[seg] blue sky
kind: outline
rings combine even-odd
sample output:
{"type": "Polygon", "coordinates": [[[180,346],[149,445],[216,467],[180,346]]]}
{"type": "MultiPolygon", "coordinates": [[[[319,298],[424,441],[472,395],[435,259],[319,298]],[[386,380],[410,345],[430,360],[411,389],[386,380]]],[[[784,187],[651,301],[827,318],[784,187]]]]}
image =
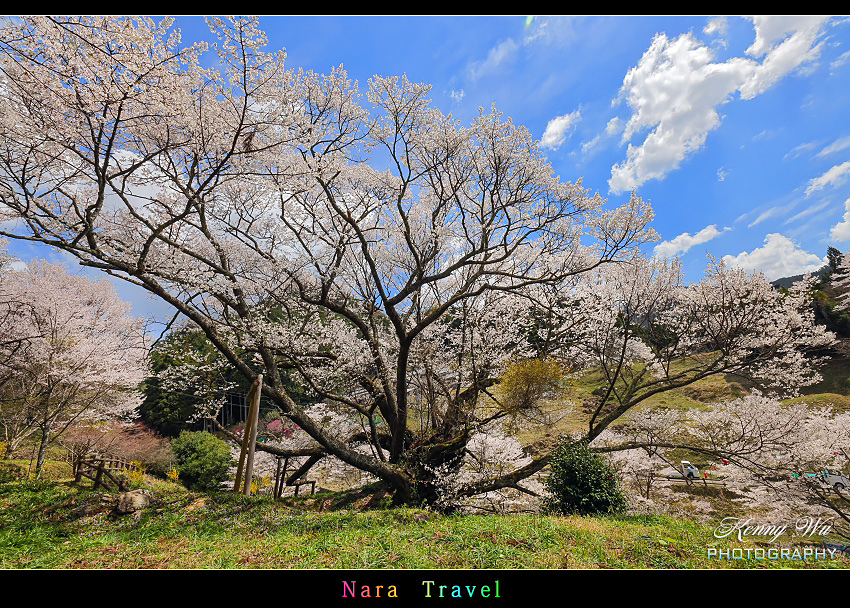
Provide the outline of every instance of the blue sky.
{"type": "MultiPolygon", "coordinates": [[[[481,108],[493,105],[538,139],[556,174],[600,193],[614,206],[626,201],[632,189],[651,204],[657,216],[653,225],[663,241],[646,249],[648,255],[680,255],[688,281],[700,280],[708,254],[773,279],[822,267],[828,246],[850,249],[850,18],[813,16],[759,17],[523,16],[263,17],[260,24],[269,37],[269,49],[286,48],[288,65],[325,73],[341,64],[363,88],[371,75],[400,75],[432,85],[430,98],[439,109],[468,124],[481,108]]],[[[201,17],[180,17],[177,22],[187,43],[210,35],[201,17]]],[[[154,308],[144,296],[122,287],[121,296],[133,299],[136,314],[146,314],[154,308]]],[[[12,244],[10,250],[24,259],[45,253],[32,247],[12,244]]]]}

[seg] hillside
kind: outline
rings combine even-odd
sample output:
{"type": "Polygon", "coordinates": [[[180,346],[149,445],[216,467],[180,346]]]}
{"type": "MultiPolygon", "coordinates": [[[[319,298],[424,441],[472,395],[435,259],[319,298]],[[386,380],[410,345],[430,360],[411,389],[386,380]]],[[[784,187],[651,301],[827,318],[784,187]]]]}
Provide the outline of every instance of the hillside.
{"type": "MultiPolygon", "coordinates": [[[[792,276],[780,278],[771,282],[774,287],[783,287],[788,288],[795,283],[803,279],[805,275],[800,274],[792,276]]],[[[830,265],[825,265],[815,272],[810,274],[814,274],[818,277],[823,277],[830,269],[830,265]]]]}
{"type": "MultiPolygon", "coordinates": [[[[153,494],[154,504],[137,518],[112,516],[109,511],[110,497],[66,482],[0,483],[0,568],[7,569],[138,569],[491,569],[636,568],[685,569],[704,568],[848,568],[850,560],[839,551],[831,559],[765,558],[717,559],[709,551],[744,549],[748,544],[732,537],[715,539],[712,526],[689,519],[649,516],[562,517],[542,516],[442,516],[415,509],[379,509],[372,511],[311,512],[307,501],[287,505],[265,497],[246,497],[227,492],[194,494],[179,486],[146,478],[142,483],[153,494]]],[[[296,585],[285,592],[288,599],[303,591],[314,601],[331,593],[325,588],[299,589],[299,579],[287,579],[296,585]]],[[[798,551],[825,551],[817,543],[796,544],[798,551]]],[[[339,597],[339,580],[332,577],[334,594],[339,597]]],[[[276,586],[286,573],[275,572],[276,586]]],[[[323,504],[320,495],[311,499],[312,504],[323,504]]]]}

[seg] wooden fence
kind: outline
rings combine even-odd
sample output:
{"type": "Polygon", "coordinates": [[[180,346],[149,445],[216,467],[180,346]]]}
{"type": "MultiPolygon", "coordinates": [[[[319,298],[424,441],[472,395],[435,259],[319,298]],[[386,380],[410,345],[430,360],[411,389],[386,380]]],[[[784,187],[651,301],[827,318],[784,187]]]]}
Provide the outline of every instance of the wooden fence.
{"type": "Polygon", "coordinates": [[[128,461],[102,454],[84,456],[78,460],[75,466],[75,483],[79,483],[84,476],[94,482],[93,489],[103,486],[108,489],[111,483],[114,490],[128,490],[124,476],[128,472],[133,472],[139,470],[137,465],[128,461]]]}
{"type": "Polygon", "coordinates": [[[277,469],[275,477],[275,484],[272,497],[276,500],[282,497],[285,486],[294,486],[294,495],[298,497],[300,487],[304,485],[309,485],[311,490],[310,493],[315,495],[316,487],[316,482],[313,480],[306,480],[302,478],[287,480],[286,475],[290,458],[277,456],[277,469]]]}

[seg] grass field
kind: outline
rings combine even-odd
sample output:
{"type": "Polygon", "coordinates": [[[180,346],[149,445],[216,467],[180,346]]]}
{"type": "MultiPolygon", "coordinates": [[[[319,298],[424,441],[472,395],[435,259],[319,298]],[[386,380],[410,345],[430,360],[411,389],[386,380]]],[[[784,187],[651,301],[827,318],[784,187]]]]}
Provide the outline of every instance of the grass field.
{"type": "MultiPolygon", "coordinates": [[[[826,537],[815,540],[784,535],[773,543],[713,536],[722,517],[749,517],[726,496],[695,496],[713,503],[710,518],[653,516],[561,517],[538,515],[443,516],[417,509],[362,509],[362,503],[346,502],[342,494],[328,494],[305,500],[271,501],[267,496],[247,497],[226,493],[201,494],[146,476],[141,484],[153,493],[154,503],[138,517],[109,515],[116,498],[67,481],[68,464],[50,461],[45,471],[46,482],[21,481],[31,464],[25,460],[0,463],[0,569],[469,569],[825,569],[850,567],[850,555],[839,551],[829,555],[820,543],[847,547],[847,539],[826,537]],[[768,557],[770,549],[787,549],[786,556],[768,557]]],[[[552,440],[559,434],[584,429],[588,415],[574,405],[590,397],[600,381],[591,374],[574,380],[550,407],[555,423],[519,433],[525,443],[552,440]]],[[[653,397],[639,407],[702,408],[716,400],[738,397],[748,389],[738,378],[717,376],[653,397]]],[[[847,359],[834,362],[825,372],[823,382],[798,400],[815,407],[828,406],[840,412],[850,408],[847,359]]],[[[688,492],[675,492],[686,506],[688,492]]],[[[671,455],[674,459],[692,457],[685,453],[671,455]]]]}
{"type": "MultiPolygon", "coordinates": [[[[0,567],[7,569],[125,569],[148,568],[185,569],[518,569],[602,568],[635,569],[848,568],[850,559],[839,552],[814,560],[817,543],[788,537],[771,544],[713,536],[714,526],[662,516],[562,517],[539,515],[479,516],[442,516],[414,509],[396,509],[321,511],[334,497],[321,497],[298,503],[275,503],[267,497],[246,497],[229,493],[198,494],[167,482],[146,478],[143,483],[153,493],[154,504],[143,511],[140,518],[109,515],[116,497],[63,481],[0,483],[0,567]],[[785,559],[757,555],[753,549],[772,547],[790,549],[785,559]],[[717,557],[737,548],[742,559],[717,557]],[[81,517],[74,510],[87,505],[90,513],[81,517]],[[809,559],[794,559],[793,549],[809,559]]],[[[839,539],[824,538],[818,541],[846,544],[839,539]]]]}

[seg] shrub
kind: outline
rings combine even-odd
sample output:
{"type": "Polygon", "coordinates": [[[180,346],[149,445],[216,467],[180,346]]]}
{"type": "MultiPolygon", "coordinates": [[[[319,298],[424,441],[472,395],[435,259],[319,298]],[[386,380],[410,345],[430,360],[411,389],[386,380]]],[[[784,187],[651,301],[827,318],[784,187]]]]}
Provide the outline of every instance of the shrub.
{"type": "Polygon", "coordinates": [[[223,441],[206,432],[200,431],[196,432],[182,431],[178,438],[174,439],[171,446],[177,461],[176,467],[180,480],[188,489],[205,491],[218,489],[222,483],[228,479],[228,471],[233,462],[228,445],[223,441]]]}
{"type": "Polygon", "coordinates": [[[174,459],[170,446],[170,441],[157,435],[143,424],[137,423],[130,425],[125,425],[101,421],[96,423],[75,425],[69,428],[62,436],[59,441],[71,455],[69,459],[72,463],[82,456],[92,452],[103,452],[115,457],[130,461],[138,461],[147,472],[162,476],[170,469],[174,459]]]}
{"type": "Polygon", "coordinates": [[[545,501],[546,510],[554,513],[587,515],[623,513],[627,506],[627,498],[620,488],[613,467],[598,454],[591,451],[585,443],[566,440],[562,440],[553,453],[550,463],[551,472],[545,483],[550,495],[545,501]]]}
{"type": "Polygon", "coordinates": [[[130,461],[139,461],[146,472],[165,477],[167,471],[171,469],[175,456],[172,451],[169,440],[160,436],[142,424],[137,423],[122,430],[117,443],[112,451],[118,456],[130,461]]]}
{"type": "Polygon", "coordinates": [[[533,412],[544,397],[555,388],[563,376],[563,370],[555,361],[541,358],[512,363],[508,365],[501,379],[498,391],[500,395],[503,408],[511,414],[516,415],[533,412]]]}

